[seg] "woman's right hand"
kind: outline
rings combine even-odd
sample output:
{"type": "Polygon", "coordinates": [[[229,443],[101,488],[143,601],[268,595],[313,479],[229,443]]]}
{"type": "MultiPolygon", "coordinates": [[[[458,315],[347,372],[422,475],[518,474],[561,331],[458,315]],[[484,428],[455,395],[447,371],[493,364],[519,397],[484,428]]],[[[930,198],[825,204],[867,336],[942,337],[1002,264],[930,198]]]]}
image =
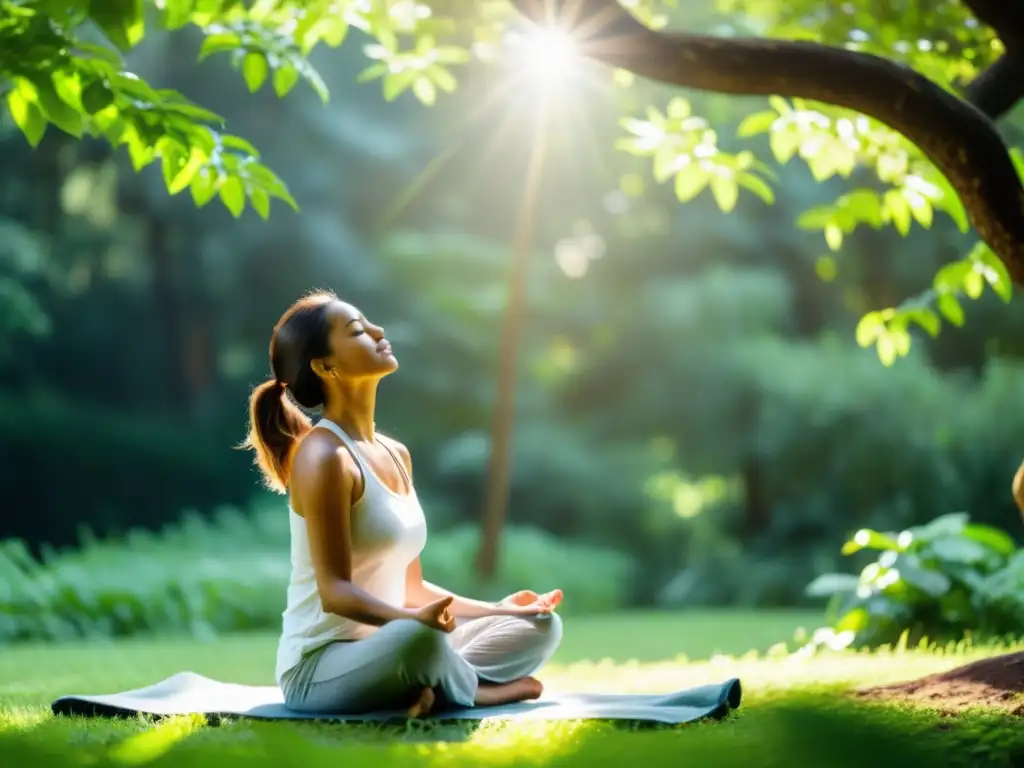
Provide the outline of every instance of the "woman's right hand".
{"type": "Polygon", "coordinates": [[[415,619],[427,626],[449,634],[455,629],[455,620],[449,608],[454,599],[452,596],[445,596],[418,609],[415,614],[415,619]]]}

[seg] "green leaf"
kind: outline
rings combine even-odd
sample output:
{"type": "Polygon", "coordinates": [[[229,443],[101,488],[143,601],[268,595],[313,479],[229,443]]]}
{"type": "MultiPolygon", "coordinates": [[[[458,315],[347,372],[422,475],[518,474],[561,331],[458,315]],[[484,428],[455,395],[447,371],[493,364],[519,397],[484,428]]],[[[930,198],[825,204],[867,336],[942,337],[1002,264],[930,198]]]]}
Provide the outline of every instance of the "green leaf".
{"type": "Polygon", "coordinates": [[[145,32],[143,0],[92,0],[89,4],[89,15],[106,36],[116,47],[125,52],[129,51],[141,40],[145,32]]]}
{"type": "Polygon", "coordinates": [[[156,148],[161,160],[161,168],[166,188],[170,189],[178,173],[186,163],[187,156],[181,144],[172,138],[166,136],[157,142],[156,148]]]}
{"type": "Polygon", "coordinates": [[[7,96],[7,105],[13,120],[33,148],[37,148],[45,133],[47,122],[44,115],[35,102],[27,99],[24,92],[18,88],[12,88],[7,96]]]}
{"type": "Polygon", "coordinates": [[[835,573],[828,573],[817,576],[805,589],[805,594],[810,597],[830,597],[837,594],[848,594],[856,591],[860,582],[859,578],[851,574],[835,573]]]}
{"type": "Polygon", "coordinates": [[[909,232],[911,224],[911,212],[909,203],[899,190],[888,190],[884,196],[885,209],[888,215],[888,219],[892,221],[897,230],[901,235],[906,236],[909,232]]]}
{"type": "Polygon", "coordinates": [[[982,561],[989,555],[989,551],[980,543],[968,538],[951,536],[937,539],[930,543],[929,548],[934,554],[942,560],[970,565],[982,561]]]}
{"type": "Polygon", "coordinates": [[[410,87],[419,75],[416,70],[406,69],[396,73],[390,73],[383,77],[383,95],[386,101],[393,101],[403,92],[410,87]]]}
{"type": "Polygon", "coordinates": [[[57,92],[51,78],[45,76],[41,76],[32,82],[36,90],[37,102],[50,122],[65,132],[77,138],[81,138],[83,129],[83,117],[81,113],[63,100],[57,92]]]}
{"type": "Polygon", "coordinates": [[[204,168],[193,176],[190,187],[193,200],[197,207],[202,208],[212,199],[217,192],[219,179],[216,174],[209,168],[204,168]]]}
{"type": "Polygon", "coordinates": [[[840,632],[851,631],[857,633],[864,631],[871,625],[871,616],[864,607],[859,606],[852,609],[839,619],[833,628],[836,633],[840,632]]]}
{"type": "Polygon", "coordinates": [[[709,176],[708,172],[695,163],[689,163],[675,176],[674,191],[679,201],[685,203],[695,198],[708,184],[709,176]]]}
{"type": "Polygon", "coordinates": [[[978,270],[973,269],[965,274],[963,286],[965,293],[972,299],[977,299],[983,294],[985,282],[981,274],[978,270]]]}
{"type": "Polygon", "coordinates": [[[900,558],[896,567],[904,581],[920,590],[933,598],[939,598],[946,594],[951,586],[951,580],[944,574],[927,568],[922,565],[918,558],[904,555],[900,558]]]}
{"type": "Polygon", "coordinates": [[[874,228],[880,228],[883,222],[882,207],[882,202],[876,190],[864,189],[858,189],[842,196],[837,202],[842,209],[856,221],[860,221],[866,223],[874,228]]]}
{"type": "Polygon", "coordinates": [[[984,276],[998,296],[1005,302],[1011,301],[1013,294],[1013,283],[1004,262],[998,257],[986,243],[979,241],[972,250],[969,258],[985,267],[984,276]]]}
{"type": "Polygon", "coordinates": [[[172,31],[180,28],[188,22],[192,8],[192,4],[191,0],[165,0],[164,5],[165,14],[164,21],[165,26],[172,31]]]}
{"type": "Polygon", "coordinates": [[[844,237],[841,228],[834,223],[830,223],[824,228],[824,233],[827,245],[833,251],[837,251],[841,248],[844,237]]]}
{"type": "Polygon", "coordinates": [[[897,350],[895,341],[888,329],[884,329],[879,335],[876,340],[876,353],[881,363],[886,367],[891,367],[895,361],[897,350]]]}
{"type": "Polygon", "coordinates": [[[793,130],[788,127],[774,130],[770,133],[769,142],[771,150],[776,159],[779,164],[784,164],[793,157],[799,148],[802,141],[800,134],[793,130]]]}
{"type": "Polygon", "coordinates": [[[454,92],[457,87],[457,82],[455,77],[446,69],[437,65],[433,65],[426,70],[427,74],[433,81],[437,88],[448,93],[454,92]]]}
{"type": "Polygon", "coordinates": [[[923,525],[912,528],[910,532],[915,539],[922,542],[929,542],[942,537],[962,535],[969,521],[969,516],[963,512],[942,514],[923,525]]]}
{"type": "Polygon", "coordinates": [[[1004,531],[994,527],[975,523],[965,525],[962,531],[962,535],[981,544],[997,554],[1007,557],[1013,554],[1016,549],[1016,544],[1012,537],[1004,531]]]}
{"type": "Polygon", "coordinates": [[[969,222],[965,208],[956,191],[949,182],[947,178],[941,174],[936,174],[933,179],[942,193],[942,207],[954,221],[960,231],[966,233],[969,228],[969,222]]]}
{"type": "Polygon", "coordinates": [[[269,68],[266,56],[262,53],[257,51],[250,51],[245,56],[242,63],[242,73],[249,90],[254,93],[259,90],[266,80],[269,73],[269,68]]]}
{"type": "Polygon", "coordinates": [[[268,220],[270,212],[270,198],[268,194],[265,190],[258,188],[253,188],[250,193],[250,201],[253,208],[262,219],[268,220]]]}
{"type": "Polygon", "coordinates": [[[389,66],[384,62],[377,62],[362,70],[356,78],[356,82],[362,84],[369,82],[375,79],[383,77],[389,73],[389,66]]]}
{"type": "Polygon", "coordinates": [[[806,211],[799,215],[796,221],[796,226],[801,229],[810,231],[823,229],[833,221],[835,214],[835,207],[831,205],[815,207],[806,211]]]}
{"type": "Polygon", "coordinates": [[[427,76],[420,76],[413,82],[413,93],[421,102],[427,105],[432,105],[436,102],[437,92],[434,84],[427,76]]]}
{"type": "Polygon", "coordinates": [[[778,119],[778,114],[771,111],[763,111],[747,115],[741,122],[737,129],[737,135],[740,137],[750,137],[754,135],[770,131],[775,123],[778,119]]]}
{"type": "Polygon", "coordinates": [[[865,348],[874,343],[880,335],[885,332],[885,322],[880,312],[875,311],[865,314],[860,320],[856,328],[856,341],[860,347],[865,348]]]}
{"type": "Polygon", "coordinates": [[[132,124],[127,126],[124,135],[133,169],[138,173],[143,168],[151,163],[154,157],[154,151],[151,145],[141,137],[137,125],[132,124]]]}
{"type": "Polygon", "coordinates": [[[853,537],[844,544],[841,550],[843,555],[850,555],[863,549],[870,549],[886,551],[902,551],[903,549],[895,538],[887,534],[865,528],[857,531],[853,537]]]}
{"type": "Polygon", "coordinates": [[[206,164],[207,160],[206,155],[195,148],[193,148],[190,153],[187,161],[176,173],[168,184],[168,190],[172,197],[191,185],[197,172],[206,164]]]}
{"type": "Polygon", "coordinates": [[[123,64],[122,57],[116,52],[104,46],[85,42],[81,40],[76,40],[75,48],[80,52],[88,55],[82,58],[93,59],[107,63],[120,68],[123,64]]]}
{"type": "Polygon", "coordinates": [[[222,52],[235,50],[241,47],[242,43],[241,38],[233,32],[218,32],[205,37],[198,56],[198,61],[201,62],[211,55],[222,52]]]}
{"type": "Polygon", "coordinates": [[[711,176],[710,185],[712,193],[719,207],[722,211],[727,213],[733,211],[738,200],[739,188],[735,180],[730,176],[728,177],[715,174],[711,176]]]}
{"type": "Polygon", "coordinates": [[[244,184],[237,176],[226,176],[219,188],[219,197],[225,206],[235,218],[239,218],[244,210],[246,197],[244,184]]]}
{"type": "Polygon", "coordinates": [[[670,119],[675,120],[683,120],[691,115],[691,107],[689,101],[681,97],[672,98],[667,107],[667,114],[670,119]]]}
{"type": "Polygon", "coordinates": [[[239,136],[230,134],[219,134],[220,141],[225,148],[235,150],[249,156],[258,158],[260,154],[256,147],[247,140],[239,136]]]}
{"type": "Polygon", "coordinates": [[[922,307],[911,310],[907,310],[906,314],[932,337],[937,337],[940,331],[941,321],[938,315],[931,309],[927,307],[922,307]]]}
{"type": "Polygon", "coordinates": [[[933,220],[933,210],[930,202],[921,194],[914,189],[904,188],[902,192],[904,198],[907,202],[913,216],[923,228],[930,228],[933,220]]]}
{"type": "Polygon", "coordinates": [[[81,99],[83,108],[87,114],[94,115],[112,104],[114,100],[114,94],[104,80],[95,80],[84,88],[81,94],[81,99]]]}
{"type": "Polygon", "coordinates": [[[759,177],[753,174],[747,173],[739,173],[736,178],[738,184],[756,195],[769,205],[774,202],[774,193],[769,184],[759,177]]]}
{"type": "Polygon", "coordinates": [[[335,18],[325,18],[321,30],[322,39],[328,46],[336,48],[342,45],[347,35],[349,29],[349,25],[343,21],[340,14],[335,18]]]}
{"type": "Polygon", "coordinates": [[[290,65],[283,64],[274,71],[273,80],[273,84],[275,92],[278,97],[283,97],[289,93],[298,81],[299,75],[296,69],[290,65]]]}
{"type": "Polygon", "coordinates": [[[969,259],[962,259],[943,266],[936,274],[933,280],[933,287],[939,293],[956,293],[962,290],[966,274],[973,269],[973,265],[969,259]]]}
{"type": "Polygon", "coordinates": [[[938,297],[937,303],[938,309],[947,320],[954,325],[961,327],[964,325],[965,319],[964,311],[958,299],[952,293],[945,293],[938,297]]]}

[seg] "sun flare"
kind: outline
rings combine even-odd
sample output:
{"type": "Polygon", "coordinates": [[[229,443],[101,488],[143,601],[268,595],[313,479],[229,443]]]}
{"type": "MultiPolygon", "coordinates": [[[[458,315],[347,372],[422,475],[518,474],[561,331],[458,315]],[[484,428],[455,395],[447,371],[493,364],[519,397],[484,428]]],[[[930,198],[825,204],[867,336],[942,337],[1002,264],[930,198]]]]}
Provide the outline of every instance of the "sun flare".
{"type": "Polygon", "coordinates": [[[544,82],[550,82],[573,76],[579,69],[580,58],[576,43],[571,34],[558,27],[539,27],[520,37],[516,46],[516,58],[530,78],[544,82]]]}

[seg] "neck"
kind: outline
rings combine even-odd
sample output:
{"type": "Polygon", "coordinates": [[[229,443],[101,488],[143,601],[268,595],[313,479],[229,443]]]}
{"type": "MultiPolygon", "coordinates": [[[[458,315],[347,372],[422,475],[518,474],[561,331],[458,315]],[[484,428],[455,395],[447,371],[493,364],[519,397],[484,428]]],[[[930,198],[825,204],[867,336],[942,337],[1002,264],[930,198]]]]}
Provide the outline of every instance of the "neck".
{"type": "Polygon", "coordinates": [[[323,417],[338,425],[354,440],[372,442],[375,437],[375,406],[377,382],[372,381],[347,387],[335,393],[328,400],[323,411],[323,417]]]}

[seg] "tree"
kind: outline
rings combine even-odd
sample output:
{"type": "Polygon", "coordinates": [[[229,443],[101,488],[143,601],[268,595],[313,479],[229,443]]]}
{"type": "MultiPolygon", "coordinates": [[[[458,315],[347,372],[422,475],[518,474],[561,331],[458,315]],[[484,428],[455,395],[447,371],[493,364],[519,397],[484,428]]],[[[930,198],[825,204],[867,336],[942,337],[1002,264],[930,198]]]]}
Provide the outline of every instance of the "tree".
{"type": "MultiPolygon", "coordinates": [[[[718,9],[758,26],[760,35],[724,37],[662,31],[675,0],[641,0],[629,12],[612,0],[512,0],[520,15],[538,23],[568,26],[584,56],[650,80],[704,91],[768,97],[768,109],[751,113],[738,131],[742,139],[766,133],[772,154],[781,164],[799,156],[819,181],[838,176],[858,183],[833,203],[804,212],[796,226],[821,233],[833,252],[860,226],[892,226],[906,236],[914,225],[932,227],[936,210],[946,213],[964,233],[972,223],[981,240],[965,257],[942,268],[927,291],[896,306],[866,313],[857,330],[858,343],[874,347],[887,366],[909,350],[913,325],[934,336],[943,320],[960,325],[964,319],[962,297],[978,298],[987,284],[1009,302],[1013,283],[1024,284],[1024,195],[1019,174],[1021,155],[1008,149],[995,124],[1024,94],[1024,11],[1003,0],[937,0],[927,8],[865,0],[835,6],[816,0],[714,0],[718,9]]],[[[173,91],[154,87],[127,72],[120,55],[136,46],[153,26],[200,29],[204,37],[200,57],[228,54],[252,92],[269,85],[282,98],[301,80],[327,100],[327,90],[308,57],[318,45],[340,46],[352,28],[374,41],[365,50],[372,63],[358,77],[365,82],[379,79],[388,100],[408,91],[426,105],[458,86],[453,69],[494,48],[515,12],[500,0],[403,0],[394,3],[315,0],[165,0],[154,7],[139,0],[0,0],[0,85],[12,117],[32,145],[37,144],[49,123],[74,136],[94,134],[127,149],[136,170],[159,161],[170,194],[189,189],[198,206],[216,197],[237,217],[248,203],[265,218],[275,197],[297,208],[285,183],[259,160],[259,151],[243,138],[226,132],[219,116],[173,91]]],[[[670,182],[683,203],[708,188],[723,211],[732,211],[742,188],[772,203],[772,169],[749,151],[725,152],[709,122],[692,114],[688,100],[676,95],[662,111],[649,106],[642,117],[624,116],[621,149],[652,158],[655,179],[670,182]]],[[[507,444],[510,420],[498,418],[493,444],[507,444]]],[[[515,367],[502,369],[505,391],[515,367]]],[[[513,305],[507,327],[521,322],[513,305]]]]}

